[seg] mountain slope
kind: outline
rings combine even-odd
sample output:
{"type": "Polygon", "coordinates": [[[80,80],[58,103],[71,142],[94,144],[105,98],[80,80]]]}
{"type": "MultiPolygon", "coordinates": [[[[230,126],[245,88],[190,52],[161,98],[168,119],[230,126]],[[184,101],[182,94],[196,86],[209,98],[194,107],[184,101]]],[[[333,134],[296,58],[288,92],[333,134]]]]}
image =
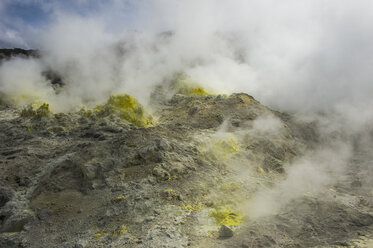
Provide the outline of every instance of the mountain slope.
{"type": "MultiPolygon", "coordinates": [[[[125,120],[112,111],[107,116],[84,110],[70,113],[28,112],[17,107],[5,104],[1,105],[0,126],[0,170],[1,228],[0,247],[317,247],[334,247],[351,244],[353,239],[372,234],[373,220],[371,191],[364,194],[362,190],[344,192],[341,187],[326,188],[315,194],[307,194],[294,198],[275,213],[256,218],[251,215],[248,204],[256,193],[272,187],[285,179],[293,161],[302,156],[320,140],[314,124],[299,121],[290,115],[273,111],[246,94],[221,95],[175,94],[170,98],[159,97],[160,92],[153,96],[155,123],[145,127],[140,127],[125,120]],[[224,223],[233,230],[233,238],[224,238],[219,230],[224,223]]],[[[357,176],[351,175],[343,185],[354,182],[357,176]]]]}

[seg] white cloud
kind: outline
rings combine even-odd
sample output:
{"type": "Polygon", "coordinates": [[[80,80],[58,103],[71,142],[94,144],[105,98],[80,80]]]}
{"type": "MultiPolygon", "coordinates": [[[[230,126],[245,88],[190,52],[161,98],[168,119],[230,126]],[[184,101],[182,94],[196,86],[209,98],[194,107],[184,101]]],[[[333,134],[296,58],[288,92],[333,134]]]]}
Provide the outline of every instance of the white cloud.
{"type": "Polygon", "coordinates": [[[0,41],[2,44],[2,46],[5,46],[9,48],[16,47],[27,48],[28,46],[27,44],[22,37],[20,33],[15,30],[5,28],[5,27],[0,24],[0,41]]]}

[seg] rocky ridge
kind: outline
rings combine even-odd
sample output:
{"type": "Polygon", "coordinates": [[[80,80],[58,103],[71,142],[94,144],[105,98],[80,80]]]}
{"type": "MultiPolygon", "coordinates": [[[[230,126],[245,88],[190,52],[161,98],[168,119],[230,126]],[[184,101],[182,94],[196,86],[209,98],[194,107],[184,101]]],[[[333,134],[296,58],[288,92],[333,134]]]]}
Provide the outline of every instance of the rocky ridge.
{"type": "MultiPolygon", "coordinates": [[[[274,111],[264,106],[247,94],[217,95],[208,95],[190,92],[179,92],[169,98],[159,97],[162,93],[160,89],[153,97],[155,122],[145,126],[140,126],[122,119],[113,111],[106,115],[87,114],[83,111],[68,113],[52,113],[47,109],[22,116],[22,108],[6,104],[0,105],[0,232],[0,247],[64,247],[68,248],[89,247],[319,247],[364,247],[371,242],[373,231],[373,193],[357,180],[356,169],[352,169],[350,174],[331,190],[326,189],[319,195],[305,195],[294,200],[277,214],[256,219],[248,219],[245,204],[260,189],[269,188],[286,177],[286,172],[292,161],[314,146],[321,139],[314,124],[302,122],[290,115],[274,111]],[[353,191],[345,185],[355,185],[353,191]],[[268,127],[264,123],[274,123],[268,127]]],[[[366,160],[365,151],[360,150],[351,163],[359,165],[372,162],[366,160]]]]}

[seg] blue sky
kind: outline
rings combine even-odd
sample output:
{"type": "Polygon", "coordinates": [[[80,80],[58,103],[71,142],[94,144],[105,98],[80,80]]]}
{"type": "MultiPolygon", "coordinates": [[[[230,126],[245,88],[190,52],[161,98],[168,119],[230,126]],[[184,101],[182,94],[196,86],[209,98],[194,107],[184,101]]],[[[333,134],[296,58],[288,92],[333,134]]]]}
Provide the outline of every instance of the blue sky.
{"type": "Polygon", "coordinates": [[[57,16],[61,14],[65,14],[81,16],[95,16],[106,15],[107,20],[114,24],[122,19],[130,18],[132,6],[129,1],[125,0],[52,0],[0,0],[0,47],[15,47],[32,48],[36,46],[30,37],[37,32],[41,31],[56,20],[57,16]]]}
{"type": "MultiPolygon", "coordinates": [[[[42,24],[47,22],[49,18],[49,14],[48,11],[42,9],[42,8],[39,4],[33,3],[32,3],[11,2],[6,6],[5,10],[5,14],[6,14],[8,18],[21,20],[22,22],[33,26],[37,26],[42,25],[42,24]]],[[[6,24],[11,25],[11,22],[6,24]]]]}

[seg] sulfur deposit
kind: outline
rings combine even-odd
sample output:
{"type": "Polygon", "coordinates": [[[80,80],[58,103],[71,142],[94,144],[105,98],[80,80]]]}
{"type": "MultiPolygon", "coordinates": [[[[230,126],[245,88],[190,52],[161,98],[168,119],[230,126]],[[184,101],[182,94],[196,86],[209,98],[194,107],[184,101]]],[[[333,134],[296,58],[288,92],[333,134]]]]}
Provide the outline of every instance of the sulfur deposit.
{"type": "Polygon", "coordinates": [[[116,95],[111,95],[108,100],[105,104],[98,105],[94,108],[92,110],[82,109],[83,114],[86,116],[90,116],[95,115],[101,118],[114,115],[117,116],[124,121],[140,127],[146,127],[152,125],[155,123],[153,118],[137,100],[131,96],[126,94],[120,94],[116,95]]]}
{"type": "MultiPolygon", "coordinates": [[[[294,183],[307,187],[308,175],[296,181],[301,172],[291,169],[302,163],[297,160],[314,149],[316,143],[336,137],[320,137],[314,123],[299,120],[288,114],[271,110],[247,94],[213,95],[193,84],[186,84],[175,88],[172,82],[159,87],[152,95],[153,108],[151,113],[135,98],[126,94],[115,94],[96,107],[54,114],[48,103],[42,102],[23,107],[3,102],[0,107],[0,247],[46,247],[86,248],[107,247],[295,247],[336,247],[369,242],[373,232],[372,199],[371,189],[362,182],[357,167],[368,166],[367,151],[358,146],[351,160],[353,167],[347,176],[323,186],[318,192],[314,191],[315,183],[305,191],[287,185],[294,183]],[[263,120],[272,124],[263,127],[263,120]]],[[[317,167],[321,171],[319,180],[327,173],[322,167],[317,167]]]]}

